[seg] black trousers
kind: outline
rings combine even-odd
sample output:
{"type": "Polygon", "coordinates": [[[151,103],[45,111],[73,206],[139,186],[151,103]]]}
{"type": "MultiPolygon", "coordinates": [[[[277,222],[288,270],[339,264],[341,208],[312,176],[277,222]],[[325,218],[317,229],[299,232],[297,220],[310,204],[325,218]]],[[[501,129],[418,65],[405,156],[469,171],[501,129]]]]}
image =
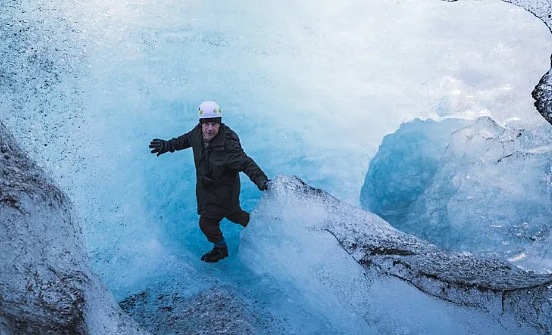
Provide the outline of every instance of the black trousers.
{"type": "MultiPolygon", "coordinates": [[[[222,232],[220,228],[220,221],[225,217],[216,218],[209,218],[201,216],[199,220],[199,224],[200,228],[210,242],[215,243],[222,241],[224,238],[222,232]]],[[[250,218],[250,214],[238,207],[238,210],[231,214],[226,217],[230,221],[234,223],[242,225],[245,228],[249,222],[250,218]]]]}

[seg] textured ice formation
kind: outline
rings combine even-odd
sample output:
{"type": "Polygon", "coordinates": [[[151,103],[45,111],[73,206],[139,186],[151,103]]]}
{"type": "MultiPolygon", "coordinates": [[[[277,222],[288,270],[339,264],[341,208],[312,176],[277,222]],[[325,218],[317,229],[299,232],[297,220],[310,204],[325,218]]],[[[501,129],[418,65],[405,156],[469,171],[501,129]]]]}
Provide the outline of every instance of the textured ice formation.
{"type": "Polygon", "coordinates": [[[438,122],[431,120],[424,121],[416,119],[411,122],[402,125],[395,133],[385,136],[379,150],[370,162],[370,166],[361,191],[361,203],[364,208],[380,216],[390,223],[395,224],[403,221],[409,207],[425,190],[439,168],[441,157],[447,146],[452,132],[466,125],[468,121],[461,119],[447,119],[442,122],[438,122]]]}
{"type": "Polygon", "coordinates": [[[552,332],[552,275],[538,274],[521,270],[510,264],[496,258],[479,256],[466,252],[454,252],[441,249],[423,240],[395,229],[375,215],[361,210],[336,199],[324,191],[310,187],[297,178],[279,176],[276,182],[269,203],[276,213],[280,212],[283,219],[291,211],[298,221],[308,221],[313,231],[326,231],[335,237],[341,246],[360,264],[367,270],[373,270],[381,274],[399,279],[409,283],[425,293],[448,302],[485,311],[493,318],[497,319],[507,329],[506,333],[527,332],[520,327],[529,326],[538,333],[546,334],[552,332]],[[304,218],[295,208],[316,208],[316,217],[309,216],[310,211],[306,210],[304,218]],[[510,317],[517,321],[519,325],[512,325],[505,321],[510,317]]]}
{"type": "Polygon", "coordinates": [[[442,247],[461,250],[496,252],[512,256],[537,241],[544,241],[550,234],[549,218],[552,212],[550,181],[552,177],[551,165],[552,157],[549,144],[551,135],[549,126],[531,130],[505,128],[495,123],[492,119],[484,117],[453,133],[454,127],[446,127],[452,120],[441,123],[416,121],[404,125],[394,134],[388,136],[383,142],[378,153],[371,162],[363,190],[362,201],[366,209],[373,211],[402,230],[424,238],[442,247]],[[437,141],[426,141],[429,133],[437,141]]]}
{"type": "Polygon", "coordinates": [[[99,279],[90,269],[85,251],[81,227],[73,212],[69,199],[22,151],[1,122],[0,125],[0,335],[48,334],[56,335],[97,334],[148,334],[139,328],[135,322],[123,313],[99,279]]]}

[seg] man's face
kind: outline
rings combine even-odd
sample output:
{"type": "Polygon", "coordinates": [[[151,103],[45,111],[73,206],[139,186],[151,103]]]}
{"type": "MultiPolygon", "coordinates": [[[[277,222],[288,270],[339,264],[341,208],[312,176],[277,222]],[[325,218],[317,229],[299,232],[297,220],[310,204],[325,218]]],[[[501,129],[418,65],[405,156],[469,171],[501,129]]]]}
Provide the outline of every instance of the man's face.
{"type": "Polygon", "coordinates": [[[217,122],[203,122],[202,124],[201,122],[203,136],[205,139],[209,141],[213,139],[218,133],[220,128],[220,124],[217,122]]]}

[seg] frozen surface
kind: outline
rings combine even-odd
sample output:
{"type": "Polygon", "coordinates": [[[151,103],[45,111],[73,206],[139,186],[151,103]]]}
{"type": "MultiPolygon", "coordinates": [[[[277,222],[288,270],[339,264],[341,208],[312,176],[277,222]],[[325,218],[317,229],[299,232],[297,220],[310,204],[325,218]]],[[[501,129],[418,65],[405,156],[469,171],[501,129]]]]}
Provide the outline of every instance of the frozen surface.
{"type": "Polygon", "coordinates": [[[534,262],[531,268],[538,271],[552,271],[549,247],[545,247],[550,237],[550,217],[552,213],[551,162],[550,142],[552,130],[549,124],[539,128],[527,129],[501,126],[486,116],[462,128],[462,122],[447,120],[441,123],[430,121],[422,122],[418,120],[404,125],[395,133],[386,137],[370,165],[361,197],[364,207],[380,215],[394,224],[397,228],[424,238],[442,247],[458,250],[495,253],[527,265],[534,262]],[[524,252],[528,249],[533,250],[530,257],[524,252]],[[453,122],[455,127],[446,127],[453,122]]]}

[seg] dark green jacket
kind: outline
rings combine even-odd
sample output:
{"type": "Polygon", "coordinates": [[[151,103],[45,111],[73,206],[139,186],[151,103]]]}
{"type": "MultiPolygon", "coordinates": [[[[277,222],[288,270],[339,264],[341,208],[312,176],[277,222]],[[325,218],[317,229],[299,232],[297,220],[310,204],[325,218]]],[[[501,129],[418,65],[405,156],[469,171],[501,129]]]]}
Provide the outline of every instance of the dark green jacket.
{"type": "Polygon", "coordinates": [[[200,123],[188,133],[167,141],[167,150],[171,152],[192,147],[196,171],[196,191],[198,214],[210,218],[220,218],[230,215],[239,208],[240,183],[239,172],[243,172],[259,187],[267,181],[267,177],[257,164],[243,151],[237,134],[223,123],[220,127],[219,132],[212,140],[209,147],[205,148],[202,132],[200,123]]]}

